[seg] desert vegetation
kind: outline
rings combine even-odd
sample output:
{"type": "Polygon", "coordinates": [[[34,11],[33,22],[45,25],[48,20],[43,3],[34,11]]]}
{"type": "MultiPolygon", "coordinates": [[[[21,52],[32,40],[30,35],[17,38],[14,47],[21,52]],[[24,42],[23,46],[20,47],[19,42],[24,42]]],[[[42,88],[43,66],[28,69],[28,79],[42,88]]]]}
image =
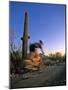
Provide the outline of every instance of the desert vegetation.
{"type": "MultiPolygon", "coordinates": [[[[11,48],[12,48],[12,52],[10,49],[10,71],[12,75],[12,72],[19,73],[19,72],[21,69],[23,64],[22,63],[22,52],[20,47],[17,48],[19,49],[13,48],[16,47],[12,45],[11,48]]],[[[47,66],[56,64],[66,62],[66,54],[63,55],[59,52],[55,52],[57,53],[52,54],[54,53],[50,53],[47,57],[46,55],[41,55],[43,56],[42,60],[45,66],[46,64],[47,66]]],[[[28,56],[29,58],[29,54],[28,52],[28,56]]]]}

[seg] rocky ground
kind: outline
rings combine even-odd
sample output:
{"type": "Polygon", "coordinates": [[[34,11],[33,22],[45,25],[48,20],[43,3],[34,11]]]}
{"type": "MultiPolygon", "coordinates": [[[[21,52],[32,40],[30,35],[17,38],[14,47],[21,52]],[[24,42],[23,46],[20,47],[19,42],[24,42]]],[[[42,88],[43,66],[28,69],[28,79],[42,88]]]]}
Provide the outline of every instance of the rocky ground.
{"type": "Polygon", "coordinates": [[[52,65],[47,65],[49,66],[44,65],[41,67],[39,71],[34,72],[30,72],[23,74],[19,75],[15,77],[10,78],[10,88],[24,88],[39,87],[53,86],[57,86],[66,85],[66,66],[65,62],[61,63],[60,63],[52,65]]]}

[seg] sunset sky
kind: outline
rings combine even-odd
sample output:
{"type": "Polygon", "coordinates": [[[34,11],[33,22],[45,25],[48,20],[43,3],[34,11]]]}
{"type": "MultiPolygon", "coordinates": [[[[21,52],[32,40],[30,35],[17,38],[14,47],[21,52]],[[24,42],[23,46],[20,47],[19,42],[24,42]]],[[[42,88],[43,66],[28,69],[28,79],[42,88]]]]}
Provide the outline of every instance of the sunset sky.
{"type": "Polygon", "coordinates": [[[12,32],[14,32],[15,35],[14,40],[15,45],[17,46],[22,43],[20,38],[21,38],[23,33],[24,27],[24,14],[27,10],[28,14],[28,29],[30,37],[29,43],[33,43],[39,41],[37,40],[42,40],[44,44],[43,47],[43,49],[46,55],[47,54],[53,52],[59,51],[63,53],[64,51],[65,53],[65,5],[51,4],[45,4],[33,3],[17,2],[10,2],[10,15],[8,16],[10,16],[9,20],[10,18],[9,25],[11,27],[9,27],[12,32]]]}

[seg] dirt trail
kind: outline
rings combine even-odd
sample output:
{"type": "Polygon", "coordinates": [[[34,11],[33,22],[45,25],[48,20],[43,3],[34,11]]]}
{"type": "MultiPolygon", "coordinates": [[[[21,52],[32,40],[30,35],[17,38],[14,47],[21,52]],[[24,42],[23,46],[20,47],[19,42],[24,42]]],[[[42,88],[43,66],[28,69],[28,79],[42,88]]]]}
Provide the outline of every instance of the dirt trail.
{"type": "Polygon", "coordinates": [[[19,78],[16,82],[12,82],[11,84],[11,88],[23,88],[27,87],[25,88],[32,87],[36,87],[49,86],[56,86],[57,85],[58,86],[67,84],[66,83],[66,71],[65,73],[66,69],[65,63],[61,63],[59,64],[46,67],[42,67],[40,71],[41,72],[35,72],[30,74],[30,73],[25,74],[24,77],[27,77],[24,79],[22,74],[21,78],[19,78]]]}

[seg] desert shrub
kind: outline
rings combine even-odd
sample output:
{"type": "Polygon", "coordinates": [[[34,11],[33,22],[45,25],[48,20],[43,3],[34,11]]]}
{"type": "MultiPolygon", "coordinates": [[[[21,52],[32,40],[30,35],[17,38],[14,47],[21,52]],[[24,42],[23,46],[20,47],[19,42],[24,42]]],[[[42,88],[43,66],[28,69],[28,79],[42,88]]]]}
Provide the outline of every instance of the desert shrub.
{"type": "Polygon", "coordinates": [[[21,57],[21,52],[17,50],[16,51],[10,52],[10,73],[14,73],[12,72],[17,73],[18,73],[19,68],[20,70],[22,58],[21,57]]]}
{"type": "Polygon", "coordinates": [[[53,53],[49,54],[49,59],[57,61],[58,60],[60,61],[58,62],[66,60],[65,59],[65,55],[63,55],[59,52],[54,53],[56,54],[51,54],[53,53]]]}

